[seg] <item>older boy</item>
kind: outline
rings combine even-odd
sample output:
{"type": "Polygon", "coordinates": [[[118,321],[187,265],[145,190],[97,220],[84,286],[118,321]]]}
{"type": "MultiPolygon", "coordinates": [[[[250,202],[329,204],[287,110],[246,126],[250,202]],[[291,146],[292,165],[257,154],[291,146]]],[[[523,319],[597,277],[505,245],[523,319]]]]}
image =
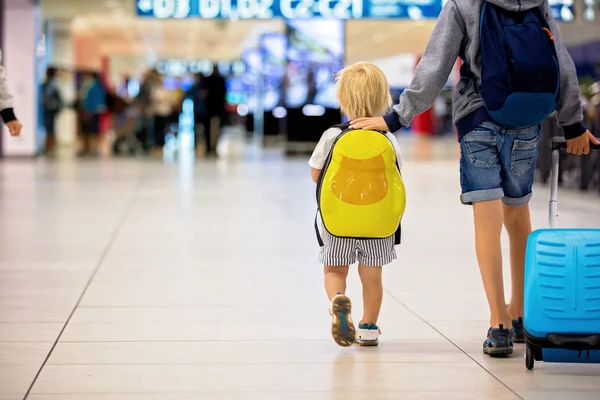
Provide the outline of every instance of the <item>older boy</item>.
{"type": "MultiPolygon", "coordinates": [[[[393,112],[383,117],[355,119],[352,123],[352,128],[398,130],[409,125],[414,116],[423,112],[432,105],[446,81],[458,57],[463,58],[470,71],[463,70],[462,79],[453,100],[453,119],[457,129],[461,150],[460,168],[462,192],[461,202],[473,205],[476,238],[475,244],[478,261],[490,309],[490,328],[483,346],[484,353],[494,356],[509,355],[513,350],[513,342],[524,341],[523,321],[524,261],[526,241],[531,229],[529,205],[538,150],[539,126],[525,126],[508,129],[491,116],[480,89],[482,78],[482,56],[480,38],[483,6],[509,18],[531,10],[545,19],[540,24],[539,34],[544,35],[553,43],[560,73],[559,99],[556,105],[559,125],[563,128],[570,153],[580,155],[590,153],[590,142],[599,143],[584,126],[575,66],[559,33],[547,0],[449,0],[444,6],[410,87],[400,96],[400,103],[393,112]],[[500,237],[503,224],[509,233],[512,283],[512,298],[507,308],[505,301],[500,237]]],[[[554,61],[546,67],[556,67],[554,61]]],[[[547,52],[551,47],[539,48],[547,52]]],[[[494,48],[498,53],[505,49],[494,48]]]]}

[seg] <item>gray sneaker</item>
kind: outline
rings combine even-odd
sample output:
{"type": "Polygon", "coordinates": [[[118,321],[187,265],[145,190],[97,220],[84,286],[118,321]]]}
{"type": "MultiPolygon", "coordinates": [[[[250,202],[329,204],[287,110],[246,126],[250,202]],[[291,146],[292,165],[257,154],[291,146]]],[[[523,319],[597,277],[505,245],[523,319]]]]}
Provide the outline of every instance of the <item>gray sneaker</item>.
{"type": "Polygon", "coordinates": [[[340,293],[332,299],[332,302],[330,312],[332,319],[332,324],[331,331],[335,342],[339,345],[345,347],[353,345],[356,339],[356,331],[351,316],[351,300],[346,296],[340,293]]]}

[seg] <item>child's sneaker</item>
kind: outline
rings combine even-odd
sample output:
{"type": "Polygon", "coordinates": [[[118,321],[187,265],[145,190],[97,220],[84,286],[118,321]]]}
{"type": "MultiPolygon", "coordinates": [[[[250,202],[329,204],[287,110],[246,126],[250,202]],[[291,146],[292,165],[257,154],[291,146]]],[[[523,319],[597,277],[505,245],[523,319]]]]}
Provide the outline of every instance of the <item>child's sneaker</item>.
{"type": "Polygon", "coordinates": [[[525,341],[525,337],[523,319],[524,318],[520,317],[516,320],[513,320],[512,323],[514,331],[514,335],[513,340],[514,343],[524,343],[525,341]]]}
{"type": "Polygon", "coordinates": [[[483,352],[493,357],[507,356],[513,353],[513,343],[514,329],[506,330],[502,324],[497,328],[489,328],[487,339],[483,342],[483,352]]]}
{"type": "Polygon", "coordinates": [[[340,293],[332,299],[332,302],[330,312],[332,316],[332,327],[331,329],[332,335],[336,343],[341,346],[346,347],[350,346],[355,343],[356,337],[356,331],[351,316],[351,300],[346,296],[340,293]]]}
{"type": "Polygon", "coordinates": [[[378,346],[379,342],[378,341],[379,335],[381,334],[380,330],[378,326],[374,324],[359,324],[358,333],[357,343],[361,346],[378,346]]]}

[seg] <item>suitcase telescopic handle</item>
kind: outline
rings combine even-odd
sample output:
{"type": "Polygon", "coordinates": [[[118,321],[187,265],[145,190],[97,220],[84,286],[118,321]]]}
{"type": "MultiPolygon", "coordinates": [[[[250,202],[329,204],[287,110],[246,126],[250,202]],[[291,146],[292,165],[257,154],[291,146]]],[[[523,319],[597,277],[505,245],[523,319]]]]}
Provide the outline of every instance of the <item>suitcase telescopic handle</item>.
{"type": "MultiPolygon", "coordinates": [[[[550,190],[549,213],[549,226],[555,229],[558,216],[558,210],[557,208],[558,194],[559,167],[560,151],[567,148],[565,137],[554,137],[552,140],[552,158],[550,178],[550,190]]],[[[591,144],[591,150],[596,151],[600,150],[600,145],[591,144]]]]}

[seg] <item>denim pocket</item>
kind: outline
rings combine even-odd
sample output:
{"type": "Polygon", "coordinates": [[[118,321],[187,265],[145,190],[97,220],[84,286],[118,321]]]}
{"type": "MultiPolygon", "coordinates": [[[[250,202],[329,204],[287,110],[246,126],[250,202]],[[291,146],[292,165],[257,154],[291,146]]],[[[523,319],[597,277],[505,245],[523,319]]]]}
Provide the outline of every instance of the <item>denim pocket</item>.
{"type": "Polygon", "coordinates": [[[534,138],[527,140],[514,139],[511,154],[511,163],[510,168],[513,175],[519,179],[529,172],[536,158],[539,139],[539,136],[535,136],[534,138]]]}
{"type": "Polygon", "coordinates": [[[462,150],[466,155],[472,165],[479,167],[489,168],[494,164],[498,156],[497,145],[497,138],[495,133],[491,131],[480,129],[478,129],[464,136],[462,140],[462,150]]]}

